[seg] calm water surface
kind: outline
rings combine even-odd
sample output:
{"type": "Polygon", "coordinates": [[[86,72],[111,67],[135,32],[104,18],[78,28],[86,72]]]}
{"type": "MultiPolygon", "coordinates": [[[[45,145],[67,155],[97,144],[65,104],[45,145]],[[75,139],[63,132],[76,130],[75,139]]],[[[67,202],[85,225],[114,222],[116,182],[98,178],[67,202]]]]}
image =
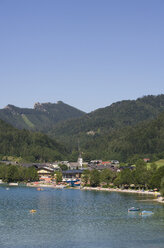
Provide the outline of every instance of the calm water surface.
{"type": "Polygon", "coordinates": [[[10,187],[8,191],[5,187],[0,187],[0,248],[164,248],[164,205],[148,201],[143,201],[147,198],[132,194],[72,190],[66,189],[61,190],[49,189],[47,188],[42,191],[37,191],[36,188],[18,187],[10,187]],[[133,206],[139,207],[145,210],[150,210],[155,213],[151,216],[143,217],[136,213],[128,213],[127,209],[133,206]],[[30,214],[29,209],[35,209],[38,211],[34,214],[30,214]]]}

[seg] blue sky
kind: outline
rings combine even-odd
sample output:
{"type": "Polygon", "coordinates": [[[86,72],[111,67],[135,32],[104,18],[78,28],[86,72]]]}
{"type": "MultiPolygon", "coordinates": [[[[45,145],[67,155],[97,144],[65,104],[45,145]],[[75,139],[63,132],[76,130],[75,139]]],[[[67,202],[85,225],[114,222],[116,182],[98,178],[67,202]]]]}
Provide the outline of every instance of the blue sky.
{"type": "Polygon", "coordinates": [[[135,99],[144,95],[164,93],[164,0],[13,0],[0,0],[0,97],[0,109],[9,103],[21,107],[33,107],[35,102],[54,102],[61,100],[84,111],[89,112],[98,108],[107,106],[114,102],[126,99],[135,99]]]}

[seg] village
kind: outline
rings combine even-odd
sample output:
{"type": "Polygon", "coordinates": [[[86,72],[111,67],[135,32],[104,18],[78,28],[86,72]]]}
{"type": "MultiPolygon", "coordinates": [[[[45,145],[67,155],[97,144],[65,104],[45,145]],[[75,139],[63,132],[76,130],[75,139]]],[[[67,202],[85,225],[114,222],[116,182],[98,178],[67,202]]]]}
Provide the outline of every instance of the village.
{"type": "Polygon", "coordinates": [[[106,161],[98,160],[92,160],[88,162],[84,162],[80,153],[77,162],[62,161],[58,161],[51,163],[23,163],[19,164],[13,161],[1,161],[1,173],[0,184],[8,183],[9,186],[17,186],[23,184],[30,187],[36,187],[39,191],[46,187],[57,188],[55,189],[71,188],[87,190],[96,190],[133,193],[148,194],[158,197],[158,201],[163,203],[162,190],[160,190],[160,178],[163,174],[163,166],[155,170],[154,164],[150,164],[150,158],[139,159],[135,165],[122,164],[117,160],[106,161]]]}
{"type": "Polygon", "coordinates": [[[81,178],[83,173],[87,170],[91,171],[94,170],[101,171],[105,169],[108,169],[114,172],[118,172],[124,168],[119,168],[119,161],[115,160],[109,161],[96,160],[92,160],[88,163],[89,162],[84,162],[81,156],[81,154],[78,158],[77,162],[61,161],[56,162],[52,163],[38,163],[22,164],[22,166],[27,168],[32,167],[36,168],[38,174],[39,180],[38,182],[32,182],[28,183],[28,186],[39,186],[37,185],[46,186],[53,186],[59,188],[63,188],[67,186],[74,187],[80,187],[81,185],[81,178]],[[59,175],[63,176],[61,177],[59,181],[57,177],[59,175]]]}

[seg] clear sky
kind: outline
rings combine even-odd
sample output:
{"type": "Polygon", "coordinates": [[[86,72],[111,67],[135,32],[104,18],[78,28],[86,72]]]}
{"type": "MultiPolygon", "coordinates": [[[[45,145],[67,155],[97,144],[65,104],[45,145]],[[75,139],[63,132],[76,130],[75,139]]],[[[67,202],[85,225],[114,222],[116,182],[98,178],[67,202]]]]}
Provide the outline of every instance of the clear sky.
{"type": "Polygon", "coordinates": [[[164,0],[0,0],[0,109],[9,104],[13,104],[19,107],[33,107],[35,102],[54,102],[61,100],[84,111],[89,112],[98,108],[107,106],[114,102],[125,99],[135,99],[144,95],[153,94],[160,94],[164,93],[164,0]]]}

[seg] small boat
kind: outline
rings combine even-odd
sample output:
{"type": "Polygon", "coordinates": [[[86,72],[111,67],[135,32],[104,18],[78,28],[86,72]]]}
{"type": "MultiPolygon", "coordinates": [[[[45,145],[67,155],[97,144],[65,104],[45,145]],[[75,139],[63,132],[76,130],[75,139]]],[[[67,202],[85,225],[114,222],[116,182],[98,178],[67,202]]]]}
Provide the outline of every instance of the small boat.
{"type": "Polygon", "coordinates": [[[140,215],[150,215],[154,213],[151,211],[147,211],[145,210],[141,212],[140,215]]]}
{"type": "Polygon", "coordinates": [[[9,183],[10,186],[18,186],[18,183],[9,183]]]}
{"type": "Polygon", "coordinates": [[[30,213],[33,213],[38,212],[34,209],[30,210],[30,213]]]}
{"type": "Polygon", "coordinates": [[[140,208],[138,208],[132,207],[128,209],[128,212],[136,211],[140,211],[140,208]]]}

